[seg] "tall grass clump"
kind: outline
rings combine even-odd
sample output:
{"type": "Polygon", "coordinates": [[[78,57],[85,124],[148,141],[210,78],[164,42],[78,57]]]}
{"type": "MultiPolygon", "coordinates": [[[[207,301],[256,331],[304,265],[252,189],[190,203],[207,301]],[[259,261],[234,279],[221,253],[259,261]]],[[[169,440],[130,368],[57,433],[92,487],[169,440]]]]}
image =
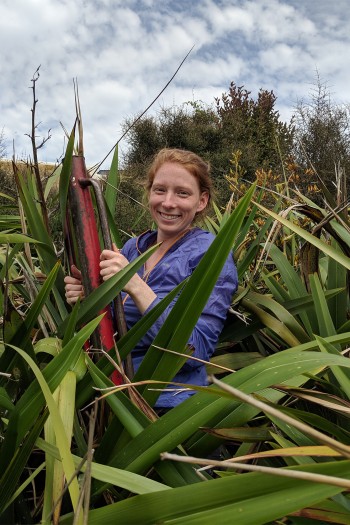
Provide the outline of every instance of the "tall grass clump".
{"type": "MultiPolygon", "coordinates": [[[[140,259],[102,285],[72,310],[65,304],[63,278],[69,264],[50,232],[50,214],[46,214],[49,195],[33,165],[13,165],[19,200],[10,195],[4,197],[15,210],[9,221],[7,203],[1,204],[0,293],[1,300],[0,395],[1,422],[0,459],[0,523],[50,523],[129,524],[184,523],[257,524],[350,523],[350,448],[349,408],[350,398],[350,363],[347,353],[350,341],[349,306],[350,235],[348,211],[329,201],[322,207],[295,190],[287,176],[283,187],[267,187],[265,179],[242,189],[231,172],[230,182],[234,193],[225,210],[214,207],[214,214],[204,220],[217,237],[199,266],[183,287],[177,303],[150,348],[135,384],[127,380],[117,389],[110,380],[115,364],[97,347],[98,361],[84,347],[101,320],[100,311],[109,304],[144,259],[140,259]],[[187,340],[230,251],[234,250],[240,282],[216,351],[207,368],[211,382],[209,387],[194,387],[195,395],[160,417],[151,409],[160,391],[181,367],[187,340]]],[[[124,360],[172,298],[168,296],[117,342],[118,354],[112,352],[113,361],[124,360]]],[[[59,222],[63,231],[76,137],[74,127],[59,174],[59,222]]],[[[117,167],[114,162],[105,191],[111,231],[115,239],[119,233],[113,221],[118,185],[117,167]]]]}

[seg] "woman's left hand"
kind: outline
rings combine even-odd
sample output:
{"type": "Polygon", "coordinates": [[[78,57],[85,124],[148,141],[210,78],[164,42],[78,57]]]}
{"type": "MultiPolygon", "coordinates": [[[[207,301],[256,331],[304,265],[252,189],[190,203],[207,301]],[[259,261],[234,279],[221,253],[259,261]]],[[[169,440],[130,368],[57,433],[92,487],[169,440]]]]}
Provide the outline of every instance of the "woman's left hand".
{"type": "MultiPolygon", "coordinates": [[[[136,272],[124,287],[124,291],[128,293],[131,296],[142,315],[157,296],[153,291],[141,278],[136,272]]],[[[113,250],[103,250],[100,257],[100,274],[104,282],[130,264],[127,259],[114,244],[113,246],[113,250]]]]}
{"type": "Polygon", "coordinates": [[[104,282],[127,266],[129,262],[115,245],[113,245],[113,251],[105,249],[102,252],[100,256],[100,274],[104,282]]]}
{"type": "MultiPolygon", "coordinates": [[[[105,249],[101,252],[100,259],[100,274],[104,282],[114,275],[125,268],[129,263],[128,259],[124,256],[118,248],[113,244],[113,251],[105,249]]],[[[126,284],[123,289],[126,292],[132,295],[134,289],[138,287],[139,281],[141,281],[140,277],[136,273],[126,284]]]]}

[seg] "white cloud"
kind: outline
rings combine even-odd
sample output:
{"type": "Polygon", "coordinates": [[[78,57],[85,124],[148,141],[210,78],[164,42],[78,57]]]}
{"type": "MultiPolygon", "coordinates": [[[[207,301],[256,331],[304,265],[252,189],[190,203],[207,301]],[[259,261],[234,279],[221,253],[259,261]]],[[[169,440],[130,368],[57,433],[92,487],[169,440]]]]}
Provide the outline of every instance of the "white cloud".
{"type": "Polygon", "coordinates": [[[255,94],[261,88],[274,90],[283,115],[289,115],[298,97],[307,96],[317,68],[322,78],[328,80],[334,95],[346,103],[350,76],[347,60],[350,36],[347,0],[341,0],[331,5],[325,0],[302,2],[295,0],[208,0],[197,2],[161,0],[74,0],[3,0],[0,4],[0,47],[2,54],[0,69],[0,130],[3,126],[9,144],[15,138],[17,153],[30,152],[29,139],[23,135],[30,129],[30,109],[32,103],[30,81],[35,70],[41,64],[37,93],[39,101],[37,106],[38,120],[42,121],[39,131],[44,135],[48,126],[52,128],[53,137],[40,152],[41,159],[54,160],[62,153],[63,135],[59,120],[70,130],[74,120],[74,98],[72,78],[78,78],[83,115],[86,158],[90,164],[100,161],[120,135],[123,120],[141,112],[169,80],[185,55],[194,44],[194,49],[173,81],[151,112],[156,113],[160,104],[178,104],[197,98],[209,103],[228,89],[232,80],[255,94]]]}
{"type": "Polygon", "coordinates": [[[251,13],[249,11],[245,6],[242,7],[230,5],[221,6],[220,4],[211,0],[206,2],[206,4],[202,12],[206,17],[210,25],[214,35],[218,36],[225,32],[241,31],[245,33],[248,33],[254,29],[254,20],[251,13]]]}
{"type": "Polygon", "coordinates": [[[298,45],[290,45],[282,43],[278,43],[261,52],[260,57],[262,65],[268,73],[270,77],[278,74],[283,75],[288,75],[299,74],[298,72],[304,71],[309,69],[313,61],[311,56],[305,53],[303,49],[298,45]]]}

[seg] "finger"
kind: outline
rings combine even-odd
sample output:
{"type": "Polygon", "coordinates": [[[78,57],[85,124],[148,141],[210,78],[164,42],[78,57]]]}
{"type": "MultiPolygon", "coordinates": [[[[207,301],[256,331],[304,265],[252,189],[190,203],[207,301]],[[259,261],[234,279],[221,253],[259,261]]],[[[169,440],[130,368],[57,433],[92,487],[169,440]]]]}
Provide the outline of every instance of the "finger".
{"type": "Polygon", "coordinates": [[[100,274],[102,270],[105,270],[110,271],[111,266],[115,266],[115,264],[114,262],[110,262],[110,260],[101,260],[99,264],[100,270],[100,274]]]}
{"type": "Polygon", "coordinates": [[[68,292],[65,294],[67,301],[77,300],[80,297],[82,297],[82,294],[80,293],[72,292],[68,292]]]}
{"type": "Polygon", "coordinates": [[[64,283],[67,285],[80,285],[81,287],[81,280],[74,277],[69,276],[65,276],[64,279],[64,283]]]}
{"type": "Polygon", "coordinates": [[[76,278],[80,280],[82,279],[82,275],[80,270],[73,264],[72,266],[71,264],[71,275],[76,278]]]}
{"type": "Polygon", "coordinates": [[[72,296],[72,297],[66,294],[66,299],[67,303],[71,305],[75,304],[78,300],[79,298],[83,298],[83,296],[72,296]]]}
{"type": "Polygon", "coordinates": [[[66,288],[66,292],[71,292],[80,293],[83,291],[83,287],[82,287],[81,283],[77,284],[67,284],[65,290],[66,288]]]}
{"type": "Polygon", "coordinates": [[[115,252],[111,250],[104,249],[101,253],[100,258],[100,260],[108,260],[114,257],[115,256],[115,252]]]}
{"type": "Polygon", "coordinates": [[[100,274],[103,280],[105,280],[112,276],[116,273],[118,272],[118,268],[104,267],[103,264],[100,268],[100,274]]]}
{"type": "Polygon", "coordinates": [[[83,298],[85,297],[84,290],[81,286],[70,286],[66,288],[65,293],[66,298],[68,302],[71,302],[72,300],[76,301],[78,297],[83,298]]]}

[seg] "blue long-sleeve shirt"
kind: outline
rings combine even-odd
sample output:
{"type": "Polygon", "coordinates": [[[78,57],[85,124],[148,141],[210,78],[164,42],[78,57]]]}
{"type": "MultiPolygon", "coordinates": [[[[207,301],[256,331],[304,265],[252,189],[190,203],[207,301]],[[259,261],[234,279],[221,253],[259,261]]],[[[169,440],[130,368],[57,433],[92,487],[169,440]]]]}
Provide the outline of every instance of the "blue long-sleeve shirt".
{"type": "MultiPolygon", "coordinates": [[[[147,283],[157,296],[148,308],[145,313],[151,309],[177,285],[192,274],[201,259],[214,239],[214,235],[198,228],[193,228],[177,241],[173,245],[151,271],[147,279],[147,283]]],[[[192,355],[207,361],[213,353],[225,321],[232,297],[238,286],[237,273],[232,254],[230,254],[205,307],[192,333],[188,343],[194,349],[192,355]]],[[[137,370],[145,354],[164,322],[174,304],[173,301],[161,315],[132,351],[134,367],[137,370]]],[[[199,362],[189,359],[174,378],[175,382],[198,385],[207,385],[205,366],[199,362]]],[[[157,231],[148,231],[137,238],[133,238],[127,241],[122,250],[123,255],[131,262],[148,249],[156,241],[157,231]]],[[[184,391],[175,393],[165,390],[157,401],[156,406],[169,408],[175,406],[191,395],[191,391],[184,391]]],[[[142,316],[130,296],[124,303],[125,316],[128,328],[132,327],[142,316]]],[[[144,268],[140,268],[138,272],[142,278],[144,268]]]]}

